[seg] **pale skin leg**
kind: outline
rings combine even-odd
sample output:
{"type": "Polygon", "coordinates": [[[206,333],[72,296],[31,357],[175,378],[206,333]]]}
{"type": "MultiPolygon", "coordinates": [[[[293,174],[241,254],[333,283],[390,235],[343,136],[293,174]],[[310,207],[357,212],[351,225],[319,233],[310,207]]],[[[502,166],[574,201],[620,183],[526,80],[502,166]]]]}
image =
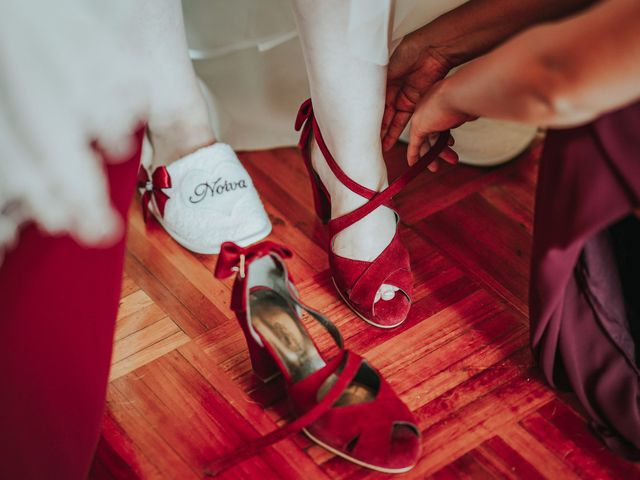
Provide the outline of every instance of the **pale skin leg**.
{"type": "Polygon", "coordinates": [[[140,46],[147,57],[153,60],[154,70],[151,74],[153,79],[150,97],[149,136],[154,149],[153,166],[165,165],[200,148],[214,143],[216,139],[208,118],[207,107],[203,97],[189,56],[184,30],[183,14],[180,0],[136,0],[136,5],[139,27],[136,32],[140,46]]]}
{"type": "MultiPolygon", "coordinates": [[[[386,83],[386,67],[354,57],[349,51],[346,38],[349,3],[342,0],[292,0],[308,74],[315,115],[328,148],[342,169],[355,181],[373,190],[381,190],[388,185],[386,168],[383,160],[380,133],[386,83]]],[[[342,256],[359,260],[370,261],[376,258],[392,240],[396,229],[395,213],[382,206],[334,238],[333,251],[342,256]]],[[[330,193],[332,201],[332,218],[343,215],[366,203],[366,199],[352,192],[341,184],[331,172],[314,142],[312,153],[312,163],[330,193]]],[[[395,287],[384,284],[379,291],[381,298],[386,300],[393,299],[395,287]]]]}

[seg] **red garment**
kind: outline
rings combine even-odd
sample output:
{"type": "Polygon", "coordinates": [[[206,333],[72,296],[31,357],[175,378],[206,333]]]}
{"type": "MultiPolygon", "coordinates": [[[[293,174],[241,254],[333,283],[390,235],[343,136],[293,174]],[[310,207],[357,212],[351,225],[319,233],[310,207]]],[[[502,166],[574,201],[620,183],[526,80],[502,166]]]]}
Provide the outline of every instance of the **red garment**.
{"type": "Polygon", "coordinates": [[[640,204],[640,103],[602,117],[592,124],[568,130],[549,132],[542,155],[536,200],[530,303],[532,346],[547,380],[555,387],[572,389],[591,418],[591,425],[609,447],[632,459],[640,459],[640,372],[638,361],[640,318],[638,308],[640,289],[640,222],[632,213],[640,204]]]}
{"type": "MultiPolygon", "coordinates": [[[[8,253],[0,270],[0,435],[0,479],[59,479],[70,480],[86,478],[98,439],[104,405],[123,267],[125,239],[107,248],[89,248],[81,246],[68,236],[53,237],[42,233],[32,224],[22,231],[17,247],[8,253]]],[[[113,204],[124,220],[134,191],[140,153],[139,148],[126,162],[105,165],[113,204]]],[[[137,135],[138,146],[142,137],[141,130],[137,135]]]]}

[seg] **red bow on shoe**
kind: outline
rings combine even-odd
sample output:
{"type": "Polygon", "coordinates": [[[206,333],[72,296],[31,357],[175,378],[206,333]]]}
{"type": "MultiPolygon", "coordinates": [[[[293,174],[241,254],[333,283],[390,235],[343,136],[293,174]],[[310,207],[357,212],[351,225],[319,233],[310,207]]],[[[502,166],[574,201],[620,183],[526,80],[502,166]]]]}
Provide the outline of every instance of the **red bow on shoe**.
{"type": "Polygon", "coordinates": [[[232,242],[225,242],[221,245],[221,249],[214,272],[214,277],[221,279],[226,278],[237,272],[241,278],[244,278],[246,271],[246,267],[252,262],[271,253],[274,253],[285,259],[292,257],[292,253],[289,249],[285,247],[270,241],[266,241],[244,248],[239,246],[232,242]]]}
{"type": "Polygon", "coordinates": [[[143,215],[146,222],[149,217],[149,204],[152,197],[155,199],[160,215],[164,217],[165,204],[170,197],[161,190],[172,186],[171,179],[166,167],[162,166],[156,168],[153,173],[151,179],[146,169],[140,165],[137,181],[137,188],[141,188],[145,190],[142,196],[142,201],[143,215]]]}

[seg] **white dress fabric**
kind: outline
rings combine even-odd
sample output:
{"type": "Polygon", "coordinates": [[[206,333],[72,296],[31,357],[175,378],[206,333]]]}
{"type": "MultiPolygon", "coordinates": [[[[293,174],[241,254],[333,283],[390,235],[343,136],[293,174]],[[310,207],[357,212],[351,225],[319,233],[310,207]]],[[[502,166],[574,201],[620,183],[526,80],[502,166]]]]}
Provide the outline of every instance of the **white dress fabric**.
{"type": "MultiPolygon", "coordinates": [[[[218,137],[241,151],[297,144],[298,134],[291,128],[300,102],[310,96],[302,52],[296,36],[295,22],[288,0],[183,0],[187,36],[197,71],[212,92],[215,113],[212,120],[218,137]]],[[[389,55],[404,36],[463,3],[467,0],[349,0],[347,46],[354,56],[383,66],[388,63],[389,55]]],[[[454,133],[461,163],[483,166],[495,165],[511,159],[526,148],[536,133],[537,127],[510,122],[484,119],[461,126],[454,133]]]]}
{"type": "MultiPolygon", "coordinates": [[[[20,225],[32,220],[49,233],[68,232],[84,244],[95,245],[122,234],[120,221],[111,208],[101,161],[89,145],[95,140],[116,157],[125,158],[131,131],[147,117],[150,86],[171,93],[172,87],[158,88],[151,59],[136,50],[135,22],[145,21],[130,13],[131,0],[1,0],[0,5],[0,265],[5,248],[16,241],[20,225]]],[[[237,149],[260,149],[297,143],[297,136],[292,126],[299,103],[309,96],[308,83],[289,0],[183,0],[188,40],[197,71],[214,95],[209,101],[215,106],[212,121],[219,138],[237,149]]],[[[387,64],[389,53],[403,36],[464,2],[460,0],[350,0],[348,47],[353,54],[379,64],[387,64]]]]}
{"type": "MultiPolygon", "coordinates": [[[[297,136],[292,127],[299,104],[310,95],[303,57],[289,0],[182,0],[188,41],[197,72],[213,93],[217,113],[214,123],[219,126],[218,136],[238,150],[251,150],[296,144],[297,136]]],[[[382,65],[388,63],[389,53],[405,35],[465,2],[466,0],[344,0],[350,2],[348,26],[348,48],[358,57],[382,65]]]]}
{"type": "Polygon", "coordinates": [[[91,148],[91,141],[96,140],[116,158],[124,158],[130,145],[130,133],[146,117],[147,101],[144,97],[147,67],[123,32],[133,30],[129,25],[128,0],[91,1],[85,0],[1,0],[0,5],[0,264],[5,247],[15,242],[20,225],[34,219],[43,230],[52,233],[70,232],[79,240],[87,244],[94,244],[117,238],[122,229],[118,218],[111,209],[101,160],[91,148]]]}

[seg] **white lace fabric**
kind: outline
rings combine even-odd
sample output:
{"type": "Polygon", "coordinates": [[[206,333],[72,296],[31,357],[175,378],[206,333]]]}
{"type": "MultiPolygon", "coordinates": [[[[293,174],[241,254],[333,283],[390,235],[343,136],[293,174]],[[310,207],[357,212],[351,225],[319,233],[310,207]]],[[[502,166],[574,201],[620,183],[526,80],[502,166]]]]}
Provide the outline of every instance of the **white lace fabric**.
{"type": "Polygon", "coordinates": [[[133,31],[129,25],[127,0],[92,1],[84,0],[3,0],[0,4],[0,263],[6,248],[17,241],[20,226],[33,220],[45,231],[52,234],[69,232],[79,241],[88,245],[101,244],[122,234],[121,221],[111,207],[102,160],[90,146],[96,140],[113,161],[126,158],[130,148],[132,131],[146,116],[148,102],[144,95],[147,70],[142,59],[135,52],[133,42],[128,42],[126,32],[133,31]]]}

